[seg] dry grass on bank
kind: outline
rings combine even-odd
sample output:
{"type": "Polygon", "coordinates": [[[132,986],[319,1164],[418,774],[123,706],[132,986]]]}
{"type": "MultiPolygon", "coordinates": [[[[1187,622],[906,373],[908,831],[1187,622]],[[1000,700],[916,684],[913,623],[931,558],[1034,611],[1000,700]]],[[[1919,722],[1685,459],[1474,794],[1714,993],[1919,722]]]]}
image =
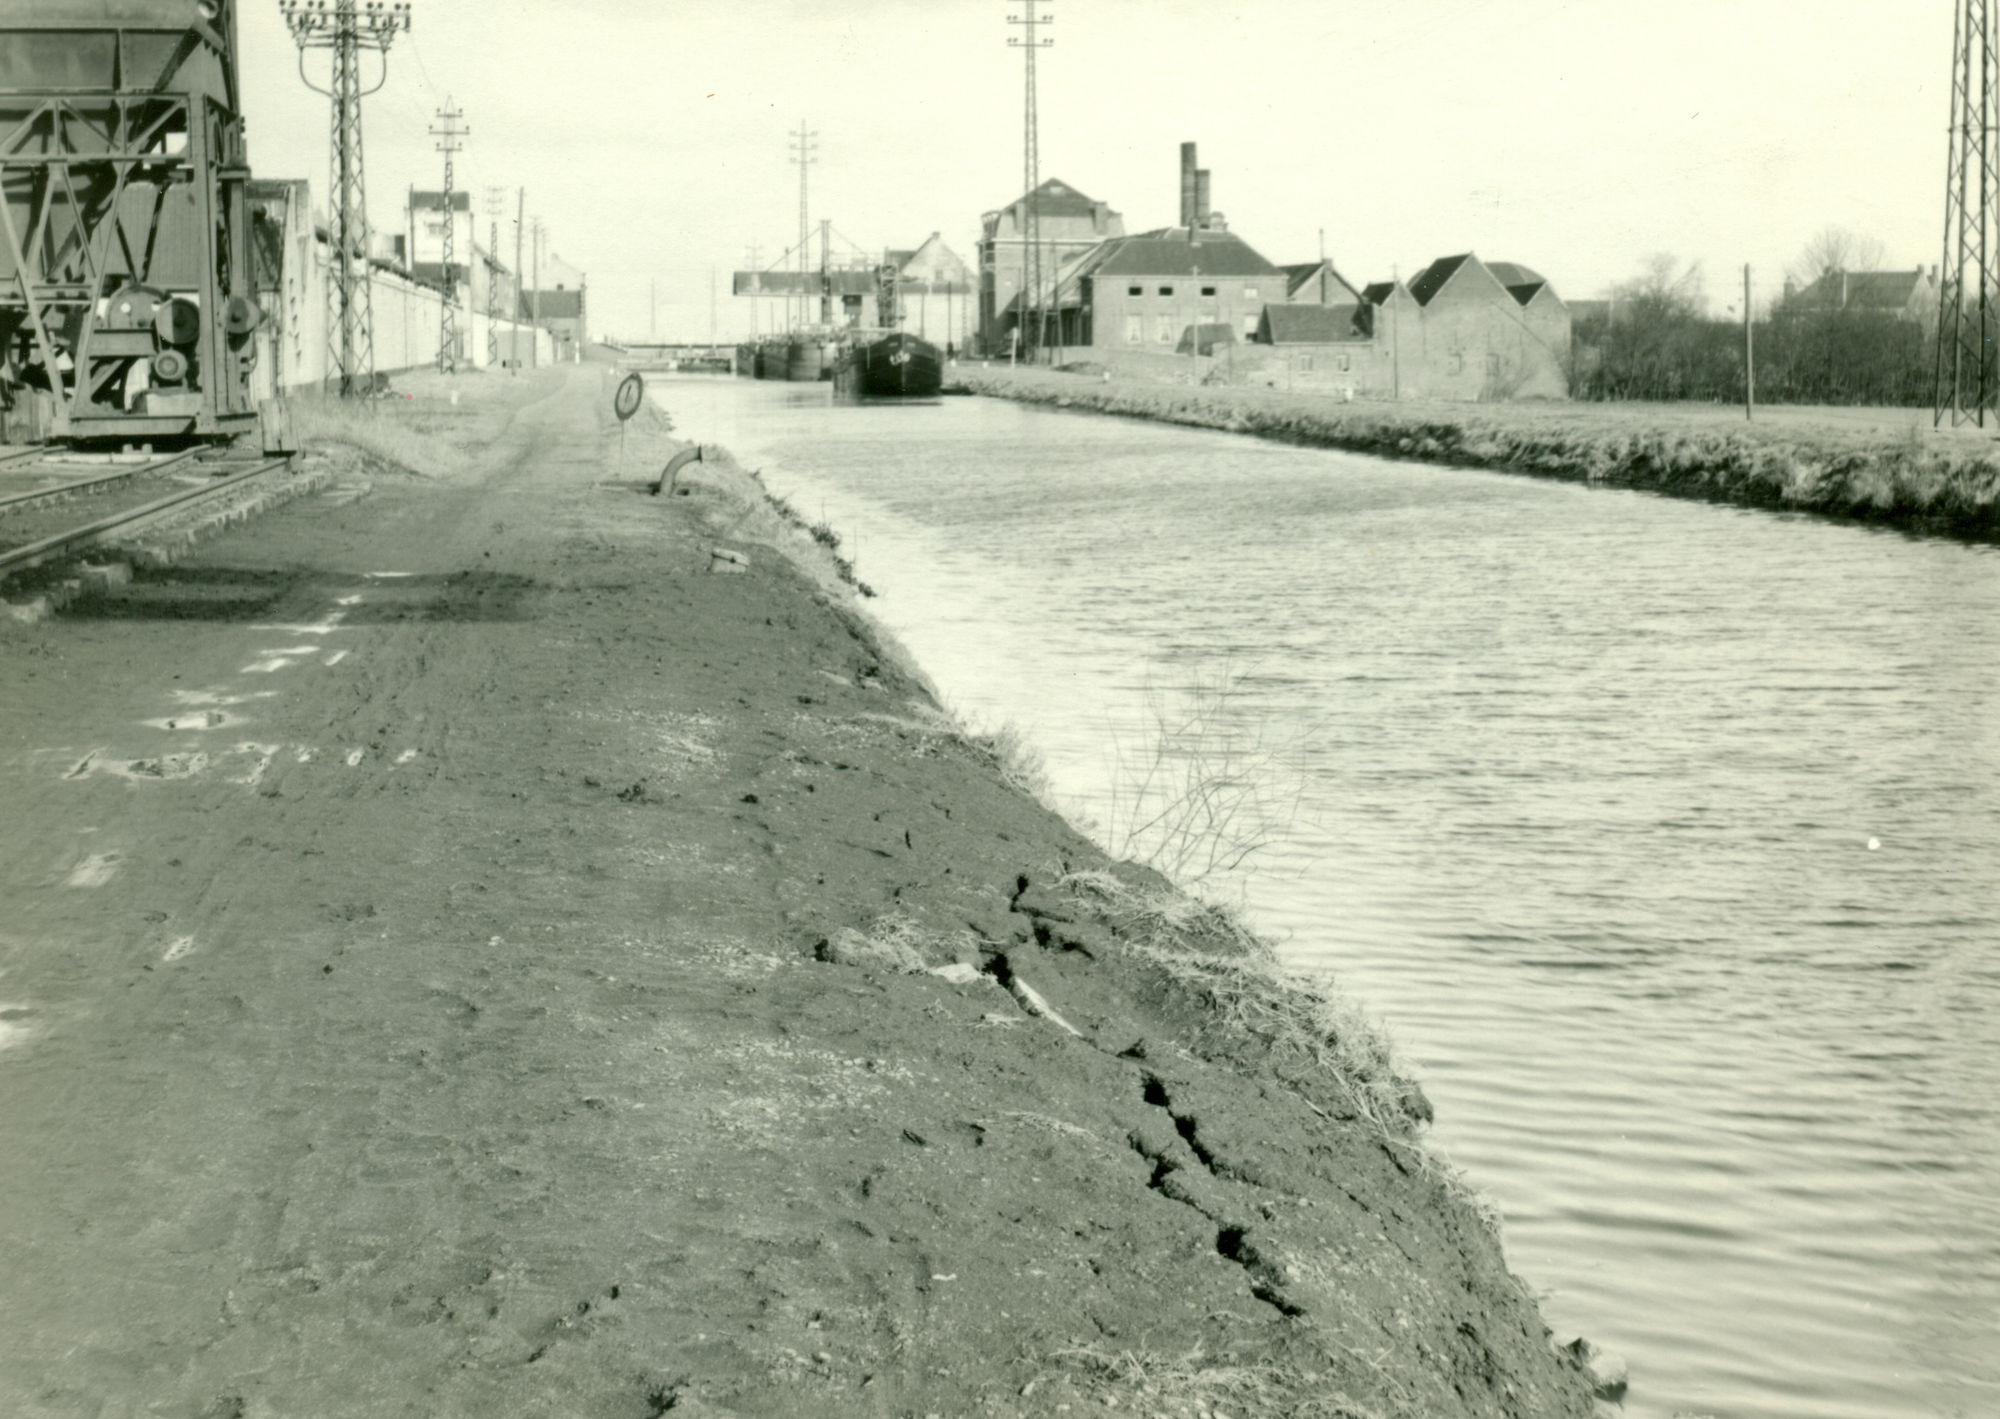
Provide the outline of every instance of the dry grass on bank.
{"type": "Polygon", "coordinates": [[[293,392],[289,398],[294,431],[302,446],[344,444],[416,476],[449,480],[474,470],[482,454],[501,437],[521,403],[522,381],[549,380],[553,374],[532,372],[517,375],[471,372],[447,377],[434,371],[411,371],[396,375],[387,391],[367,398],[345,399],[317,389],[293,392]]]}
{"type": "Polygon", "coordinates": [[[1274,1363],[1246,1364],[1226,1362],[1198,1350],[1179,1355],[1108,1350],[1095,1344],[1057,1350],[1052,1358],[1073,1368],[1087,1384],[1128,1396],[1137,1412],[1169,1419],[1210,1419],[1215,1416],[1283,1413],[1296,1419],[1388,1419],[1379,1410],[1356,1402],[1319,1376],[1274,1363]]]}
{"type": "Polygon", "coordinates": [[[310,449],[317,445],[338,444],[356,448],[380,461],[421,477],[447,477],[464,470],[469,461],[463,447],[419,420],[415,410],[405,407],[410,401],[381,398],[348,401],[316,394],[294,396],[291,402],[293,428],[302,448],[310,449]]]}
{"type": "Polygon", "coordinates": [[[1603,404],[1485,405],[1349,403],[1324,395],[1229,387],[1188,388],[1127,381],[1093,381],[1045,372],[960,367],[956,378],[969,390],[1029,402],[1259,435],[1301,444],[1821,515],[1987,540],[2000,538],[2000,450],[1986,431],[1931,431],[1919,411],[1774,410],[1740,424],[1718,408],[1603,404]]]}
{"type": "Polygon", "coordinates": [[[1428,1103],[1399,1066],[1386,1030],[1319,975],[1285,968],[1271,943],[1250,930],[1231,910],[1178,892],[1145,892],[1106,870],[1066,874],[1061,885],[1092,900],[1125,940],[1125,949],[1210,1010],[1219,1038],[1248,1038],[1261,1043],[1279,1074],[1333,1084],[1353,1114],[1386,1140],[1407,1141],[1429,1117],[1428,1103]]]}
{"type": "Polygon", "coordinates": [[[1145,694],[1146,727],[1138,743],[1113,738],[1114,765],[1105,834],[1112,855],[1150,865],[1181,886],[1197,890],[1240,870],[1292,831],[1304,804],[1304,778],[1291,768],[1290,750],[1310,736],[1310,726],[1299,725],[1280,733],[1268,717],[1257,713],[1237,667],[1227,664],[1197,674],[1173,693],[1154,686],[1145,694]]]}

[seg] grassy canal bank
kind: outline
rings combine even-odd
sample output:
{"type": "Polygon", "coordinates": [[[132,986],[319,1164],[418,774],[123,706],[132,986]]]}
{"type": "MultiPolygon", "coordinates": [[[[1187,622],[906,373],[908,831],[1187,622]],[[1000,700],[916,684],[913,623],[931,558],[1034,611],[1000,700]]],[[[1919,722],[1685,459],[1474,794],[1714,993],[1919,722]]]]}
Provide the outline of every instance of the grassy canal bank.
{"type": "Polygon", "coordinates": [[[304,498],[0,644],[11,828],[0,829],[8,1031],[0,1039],[0,1250],[0,1410],[26,1415],[898,1415],[1587,1416],[1594,1386],[1508,1267],[1486,1209],[1423,1145],[1428,1103],[1354,1009],[1280,973],[1266,944],[1146,868],[1112,861],[1028,794],[1004,752],[955,728],[916,671],[864,616],[829,547],[723,456],[687,469],[676,497],[646,488],[678,444],[650,409],[619,435],[605,370],[584,365],[507,378],[415,376],[361,417],[312,410],[300,421],[343,498],[304,498]]]}
{"type": "Polygon", "coordinates": [[[1563,404],[1491,405],[1343,402],[1326,395],[1240,387],[1176,386],[1129,379],[961,363],[950,375],[955,389],[1038,404],[1218,429],[1367,454],[1480,468],[1880,524],[1902,529],[1981,540],[2000,539],[2000,449],[1991,430],[1933,431],[1923,410],[1759,409],[1756,421],[1714,406],[1563,404]]]}

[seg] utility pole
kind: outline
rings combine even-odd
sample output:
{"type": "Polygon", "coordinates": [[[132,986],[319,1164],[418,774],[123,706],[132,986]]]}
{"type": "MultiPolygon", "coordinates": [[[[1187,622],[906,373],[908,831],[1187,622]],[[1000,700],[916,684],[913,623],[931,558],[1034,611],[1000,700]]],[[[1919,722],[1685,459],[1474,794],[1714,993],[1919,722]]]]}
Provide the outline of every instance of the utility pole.
{"type": "MultiPolygon", "coordinates": [[[[513,369],[517,374],[521,366],[519,343],[521,323],[524,315],[521,276],[526,272],[521,260],[525,227],[525,188],[517,188],[516,253],[513,309],[510,313],[513,329],[513,369]]],[[[529,331],[531,354],[535,345],[535,331],[529,331]]]]}
{"type": "Polygon", "coordinates": [[[486,211],[489,218],[489,246],[487,256],[486,318],[487,322],[487,361],[489,369],[499,362],[499,345],[497,323],[499,306],[498,257],[498,224],[503,208],[504,200],[503,189],[490,184],[486,190],[486,211]]]}
{"type": "Polygon", "coordinates": [[[1392,286],[1384,305],[1384,312],[1391,314],[1390,328],[1392,353],[1392,401],[1400,402],[1400,311],[1391,312],[1391,304],[1401,290],[1399,268],[1392,265],[1392,286]]]}
{"type": "Polygon", "coordinates": [[[1744,270],[1744,294],[1745,405],[1746,421],[1754,420],[1754,341],[1751,302],[1752,298],[1751,267],[1746,263],[1744,270]]]}
{"type": "MultiPolygon", "coordinates": [[[[1053,38],[1037,36],[1038,27],[1053,23],[1053,16],[1037,13],[1038,0],[1022,0],[1023,14],[1008,16],[1008,24],[1022,27],[1021,35],[1010,35],[1008,45],[1022,49],[1025,63],[1024,135],[1024,181],[1027,193],[1025,282],[1019,324],[1043,321],[1041,289],[1041,248],[1038,197],[1039,175],[1037,51],[1053,45],[1053,38]]],[[[1034,328],[1031,358],[1036,357],[1045,341],[1046,331],[1038,323],[1034,328]]]]}
{"type": "MultiPolygon", "coordinates": [[[[461,126],[464,113],[454,107],[448,94],[444,107],[436,112],[442,127],[432,127],[429,132],[438,138],[437,150],[443,154],[443,180],[441,198],[444,220],[441,262],[445,286],[440,321],[439,370],[449,375],[456,372],[458,355],[457,302],[457,281],[453,269],[455,263],[454,158],[469,130],[461,126]]],[[[410,260],[416,259],[413,245],[410,260]]]]}
{"type": "Polygon", "coordinates": [[[820,324],[832,325],[831,301],[831,281],[829,269],[830,249],[830,220],[822,219],[820,226],[820,324]]]}
{"type": "Polygon", "coordinates": [[[1960,0],[1956,7],[1951,119],[1934,377],[1934,424],[1975,422],[1984,427],[1986,412],[1997,396],[1993,367],[1996,322],[1992,294],[1996,271],[1996,181],[2000,179],[2000,152],[1996,152],[1995,124],[2000,121],[2000,36],[1996,36],[1996,12],[1988,0],[1960,0]]]}
{"type": "Polygon", "coordinates": [[[308,86],[331,100],[331,143],[328,194],[329,246],[333,261],[328,318],[329,352],[341,397],[361,397],[373,390],[372,313],[369,273],[369,242],[362,140],[362,99],[379,89],[386,78],[386,54],[397,32],[410,28],[410,5],[402,0],[384,4],[379,0],[280,0],[281,12],[301,52],[301,75],[305,50],[325,49],[330,52],[330,83],[324,90],[307,79],[308,86]],[[382,78],[365,91],[361,86],[359,55],[364,49],[383,54],[382,78]]]}
{"type": "Polygon", "coordinates": [[[544,230],[543,221],[538,216],[532,223],[533,247],[530,303],[531,321],[534,331],[534,363],[539,364],[539,342],[540,322],[539,301],[540,291],[539,268],[544,230]]]}
{"type": "Polygon", "coordinates": [[[799,280],[799,301],[795,325],[807,324],[807,294],[809,249],[808,170],[817,161],[817,132],[808,127],[803,118],[798,132],[790,135],[790,160],[798,165],[800,185],[799,204],[799,235],[797,253],[799,280]]]}

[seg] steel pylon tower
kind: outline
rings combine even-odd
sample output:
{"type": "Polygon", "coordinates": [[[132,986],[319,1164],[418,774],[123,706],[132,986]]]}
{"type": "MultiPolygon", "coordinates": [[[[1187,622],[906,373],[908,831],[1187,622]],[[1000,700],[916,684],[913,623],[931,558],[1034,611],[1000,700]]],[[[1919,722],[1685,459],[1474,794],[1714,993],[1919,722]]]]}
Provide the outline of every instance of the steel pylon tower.
{"type": "Polygon", "coordinates": [[[803,119],[799,131],[790,135],[790,160],[799,165],[799,238],[797,250],[799,278],[799,305],[795,325],[806,325],[810,307],[807,292],[809,281],[809,251],[810,229],[808,202],[808,169],[816,162],[817,134],[803,119]]]}
{"type": "Polygon", "coordinates": [[[1039,158],[1037,68],[1038,50],[1054,45],[1054,38],[1038,35],[1039,27],[1052,24],[1054,16],[1036,12],[1038,0],[1022,0],[1023,13],[1009,16],[1008,24],[1020,26],[1023,33],[1009,37],[1008,45],[1022,48],[1025,64],[1024,129],[1024,183],[1026,191],[1026,242],[1022,311],[1019,321],[1024,354],[1037,354],[1046,344],[1047,314],[1042,295],[1042,254],[1039,215],[1039,158]]]}
{"type": "Polygon", "coordinates": [[[497,366],[500,360],[498,329],[499,310],[498,251],[498,224],[504,210],[504,189],[490,184],[486,190],[485,206],[489,221],[489,245],[487,257],[485,314],[487,322],[487,360],[489,368],[497,366]]]}
{"type": "Polygon", "coordinates": [[[441,261],[445,295],[441,303],[438,367],[442,373],[456,373],[458,354],[457,283],[453,270],[455,263],[455,216],[453,210],[454,176],[454,158],[469,130],[462,126],[463,112],[453,107],[448,95],[444,107],[436,111],[440,125],[428,131],[439,139],[436,149],[443,154],[443,175],[441,199],[444,221],[441,261]]]}
{"type": "Polygon", "coordinates": [[[386,54],[397,32],[410,26],[410,5],[399,0],[280,0],[281,11],[301,52],[301,74],[304,78],[303,51],[314,49],[330,50],[330,83],[323,89],[306,78],[307,85],[331,99],[331,143],[328,192],[329,247],[334,269],[328,299],[329,378],[336,378],[343,398],[368,394],[373,386],[372,315],[368,274],[369,241],[362,140],[362,99],[379,89],[386,78],[386,54]],[[381,71],[372,85],[362,88],[360,55],[366,50],[381,55],[381,71]]]}
{"type": "Polygon", "coordinates": [[[1955,29],[1943,247],[1934,388],[1934,424],[1984,423],[1997,395],[1994,340],[2000,329],[1996,320],[1994,279],[2000,260],[2000,202],[1996,202],[1996,181],[2000,181],[2000,150],[1996,149],[1995,125],[2000,122],[2000,37],[1994,24],[2000,13],[1989,0],[1959,0],[1955,29]]]}

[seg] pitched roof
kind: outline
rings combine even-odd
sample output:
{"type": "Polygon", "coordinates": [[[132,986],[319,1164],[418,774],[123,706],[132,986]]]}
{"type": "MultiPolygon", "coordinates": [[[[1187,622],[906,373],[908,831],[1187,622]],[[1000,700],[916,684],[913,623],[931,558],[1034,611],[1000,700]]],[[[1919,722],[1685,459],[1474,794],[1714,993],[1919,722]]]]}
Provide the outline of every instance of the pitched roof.
{"type": "Polygon", "coordinates": [[[1317,281],[1323,272],[1346,294],[1358,298],[1361,294],[1360,290],[1342,276],[1330,260],[1323,259],[1315,262],[1299,264],[1286,264],[1281,268],[1287,276],[1287,298],[1296,298],[1302,289],[1317,281]]]}
{"type": "Polygon", "coordinates": [[[1408,289],[1419,305],[1427,305],[1436,294],[1465,263],[1474,259],[1472,253],[1438,258],[1417,275],[1409,284],[1408,289]]]}
{"type": "MultiPolygon", "coordinates": [[[[1093,199],[1053,177],[1044,181],[1033,190],[1037,217],[1077,216],[1089,217],[1094,215],[1097,204],[1093,199]]],[[[1025,209],[1030,195],[1025,193],[1009,206],[1025,209]]]]}
{"type": "Polygon", "coordinates": [[[1392,281],[1371,283],[1362,292],[1364,300],[1371,305],[1378,306],[1386,302],[1396,291],[1398,283],[1392,281]]]}
{"type": "Polygon", "coordinates": [[[572,290],[544,290],[539,293],[539,305],[534,291],[520,291],[520,319],[576,319],[582,316],[583,290],[572,290]]]}
{"type": "Polygon", "coordinates": [[[1548,288],[1548,281],[1535,271],[1517,263],[1495,261],[1484,263],[1489,271],[1515,298],[1522,305],[1527,305],[1543,290],[1548,288]]]}
{"type": "Polygon", "coordinates": [[[1321,344],[1349,341],[1366,338],[1357,332],[1356,319],[1361,307],[1352,303],[1331,306],[1271,304],[1263,310],[1263,332],[1272,344],[1321,344]]]}
{"type": "Polygon", "coordinates": [[[1092,268],[1094,274],[1146,276],[1269,276],[1281,279],[1285,273],[1232,232],[1206,229],[1168,228],[1111,240],[1101,248],[1102,255],[1092,268]]]}
{"type": "Polygon", "coordinates": [[[1797,294],[1794,299],[1807,304],[1849,309],[1897,312],[1905,310],[1920,290],[1928,285],[1925,271],[1918,269],[1909,271],[1829,272],[1797,294]]]}

